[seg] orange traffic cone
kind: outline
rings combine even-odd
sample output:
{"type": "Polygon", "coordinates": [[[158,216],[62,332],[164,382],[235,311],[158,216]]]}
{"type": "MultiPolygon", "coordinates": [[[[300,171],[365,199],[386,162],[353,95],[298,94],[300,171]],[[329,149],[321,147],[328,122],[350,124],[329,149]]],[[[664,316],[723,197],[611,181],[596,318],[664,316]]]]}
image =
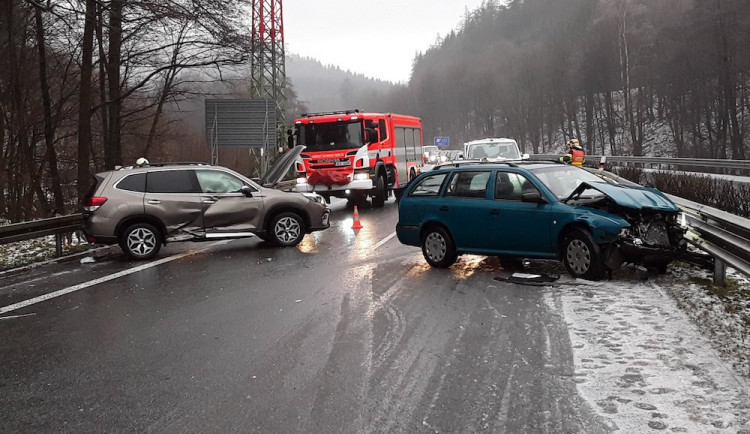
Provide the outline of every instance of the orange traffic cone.
{"type": "Polygon", "coordinates": [[[352,229],[359,229],[363,228],[359,218],[359,215],[357,206],[355,204],[354,209],[353,217],[354,219],[352,229]]]}

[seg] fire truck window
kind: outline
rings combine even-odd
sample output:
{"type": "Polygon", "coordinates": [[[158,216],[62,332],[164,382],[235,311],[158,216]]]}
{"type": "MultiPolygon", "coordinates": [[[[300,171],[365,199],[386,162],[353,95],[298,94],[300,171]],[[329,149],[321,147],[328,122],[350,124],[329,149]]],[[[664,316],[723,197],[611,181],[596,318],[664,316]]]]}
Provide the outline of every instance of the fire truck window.
{"type": "Polygon", "coordinates": [[[380,138],[381,141],[386,140],[388,137],[388,133],[385,120],[381,119],[380,121],[379,119],[379,127],[378,127],[380,138]]]}

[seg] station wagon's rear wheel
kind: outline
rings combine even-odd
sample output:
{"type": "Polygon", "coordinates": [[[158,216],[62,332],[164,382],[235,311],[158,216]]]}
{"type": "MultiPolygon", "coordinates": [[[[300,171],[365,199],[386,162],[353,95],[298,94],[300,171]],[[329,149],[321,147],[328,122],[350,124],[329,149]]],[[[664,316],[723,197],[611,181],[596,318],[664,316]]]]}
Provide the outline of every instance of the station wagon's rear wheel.
{"type": "Polygon", "coordinates": [[[573,277],[591,280],[600,280],[603,274],[604,268],[599,247],[595,243],[589,231],[576,229],[570,231],[564,236],[563,241],[562,259],[568,271],[573,277]]]}
{"type": "Polygon", "coordinates": [[[284,212],[274,217],[271,223],[269,241],[278,246],[286,247],[295,246],[300,243],[305,233],[303,220],[300,216],[292,212],[284,212]]]}
{"type": "Polygon", "coordinates": [[[445,268],[454,264],[457,258],[457,254],[455,246],[451,236],[446,230],[438,226],[434,226],[427,230],[422,240],[422,248],[423,254],[426,260],[432,267],[441,268],[445,268]]]}
{"type": "Polygon", "coordinates": [[[150,259],[157,255],[160,249],[162,244],[158,230],[153,225],[146,223],[137,223],[130,226],[120,235],[119,244],[124,253],[130,258],[138,260],[145,260],[150,259]]]}

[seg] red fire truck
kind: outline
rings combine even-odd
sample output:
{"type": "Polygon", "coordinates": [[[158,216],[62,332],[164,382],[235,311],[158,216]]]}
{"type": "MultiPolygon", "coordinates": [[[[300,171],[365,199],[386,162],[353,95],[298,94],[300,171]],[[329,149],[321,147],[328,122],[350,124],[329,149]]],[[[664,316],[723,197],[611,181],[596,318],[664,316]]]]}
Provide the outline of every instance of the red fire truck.
{"type": "Polygon", "coordinates": [[[422,123],[418,117],[396,114],[364,113],[359,110],[348,110],[336,112],[305,114],[295,120],[295,142],[306,147],[294,165],[298,174],[296,190],[303,192],[316,192],[330,202],[330,197],[346,198],[355,203],[370,196],[374,207],[381,207],[392,192],[397,196],[410,180],[418,174],[423,164],[423,152],[422,123]]]}

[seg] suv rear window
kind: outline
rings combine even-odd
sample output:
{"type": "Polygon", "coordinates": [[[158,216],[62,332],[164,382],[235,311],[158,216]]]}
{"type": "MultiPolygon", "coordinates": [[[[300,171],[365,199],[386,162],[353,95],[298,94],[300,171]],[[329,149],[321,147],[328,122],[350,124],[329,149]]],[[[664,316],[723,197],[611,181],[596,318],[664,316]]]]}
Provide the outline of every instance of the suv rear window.
{"type": "Polygon", "coordinates": [[[101,176],[97,175],[93,175],[95,176],[92,176],[92,181],[93,181],[90,187],[85,196],[85,198],[89,198],[94,196],[96,194],[97,190],[102,183],[104,182],[105,178],[101,176]]]}
{"type": "Polygon", "coordinates": [[[146,182],[146,173],[140,173],[138,174],[128,175],[119,182],[118,182],[116,186],[118,189],[136,192],[145,192],[146,182]]]}
{"type": "Polygon", "coordinates": [[[166,171],[159,171],[149,172],[147,178],[147,191],[150,193],[197,193],[198,190],[194,184],[190,171],[184,170],[168,170],[166,171]]]}

